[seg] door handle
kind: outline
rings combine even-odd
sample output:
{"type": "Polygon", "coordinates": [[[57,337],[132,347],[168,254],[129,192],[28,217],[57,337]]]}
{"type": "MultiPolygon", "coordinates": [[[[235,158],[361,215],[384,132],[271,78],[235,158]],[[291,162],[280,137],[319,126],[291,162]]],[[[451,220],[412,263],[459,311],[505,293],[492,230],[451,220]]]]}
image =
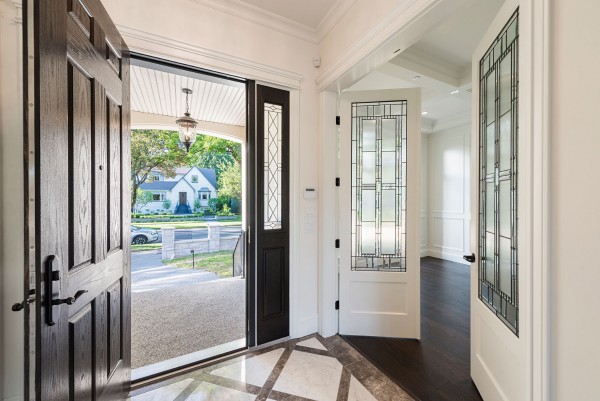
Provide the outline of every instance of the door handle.
{"type": "Polygon", "coordinates": [[[72,305],[84,294],[88,292],[87,290],[78,290],[73,297],[69,297],[62,299],[57,299],[52,301],[52,305],[59,305],[63,304],[72,305]]]}
{"type": "Polygon", "coordinates": [[[35,289],[31,289],[29,292],[29,297],[20,303],[16,303],[12,305],[11,310],[15,312],[22,311],[25,307],[25,306],[35,302],[35,289]]]}
{"type": "Polygon", "coordinates": [[[471,263],[474,263],[476,260],[475,254],[473,253],[470,255],[465,255],[464,254],[463,259],[471,263]]]}
{"type": "Polygon", "coordinates": [[[59,259],[55,255],[51,255],[44,261],[45,273],[45,300],[44,304],[45,308],[46,322],[50,327],[56,324],[53,320],[53,281],[60,281],[60,275],[59,271],[54,269],[55,265],[59,269],[59,259]]]}

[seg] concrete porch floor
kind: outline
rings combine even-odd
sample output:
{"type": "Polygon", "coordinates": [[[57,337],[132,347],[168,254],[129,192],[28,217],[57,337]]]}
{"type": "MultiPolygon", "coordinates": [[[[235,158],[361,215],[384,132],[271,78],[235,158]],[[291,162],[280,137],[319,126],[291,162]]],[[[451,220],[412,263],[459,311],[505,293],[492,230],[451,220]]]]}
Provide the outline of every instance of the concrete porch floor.
{"type": "Polygon", "coordinates": [[[199,270],[183,269],[164,265],[161,260],[161,254],[154,252],[141,252],[132,254],[132,368],[134,369],[202,350],[245,337],[246,306],[245,299],[245,280],[238,278],[219,279],[215,274],[199,270]]]}

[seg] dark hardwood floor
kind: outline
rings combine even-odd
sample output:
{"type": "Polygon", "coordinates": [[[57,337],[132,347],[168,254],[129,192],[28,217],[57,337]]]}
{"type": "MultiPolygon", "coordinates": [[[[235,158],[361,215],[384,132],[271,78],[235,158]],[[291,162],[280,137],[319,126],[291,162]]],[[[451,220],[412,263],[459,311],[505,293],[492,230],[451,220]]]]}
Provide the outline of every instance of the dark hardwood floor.
{"type": "Polygon", "coordinates": [[[393,380],[416,398],[425,401],[478,401],[482,400],[470,377],[470,343],[469,266],[434,258],[426,257],[421,259],[421,341],[353,336],[343,336],[347,341],[393,380]]]}

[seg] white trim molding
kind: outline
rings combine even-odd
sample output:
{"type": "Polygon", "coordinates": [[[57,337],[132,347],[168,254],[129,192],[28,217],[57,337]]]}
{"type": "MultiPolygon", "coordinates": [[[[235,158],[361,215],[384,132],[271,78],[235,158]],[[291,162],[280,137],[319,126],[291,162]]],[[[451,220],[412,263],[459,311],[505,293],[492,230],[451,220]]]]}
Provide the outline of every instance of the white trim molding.
{"type": "Polygon", "coordinates": [[[195,65],[202,64],[203,67],[246,78],[281,85],[288,88],[298,89],[303,78],[301,74],[245,59],[185,42],[169,38],[123,25],[117,25],[118,30],[129,45],[130,50],[146,54],[150,54],[174,61],[195,65]],[[157,45],[166,49],[163,51],[158,51],[148,45],[157,45]],[[182,56],[174,56],[172,50],[181,52],[182,56]]]}
{"type": "Polygon", "coordinates": [[[309,26],[258,7],[239,0],[188,0],[207,7],[245,20],[277,31],[316,44],[319,42],[315,29],[309,26]]]}

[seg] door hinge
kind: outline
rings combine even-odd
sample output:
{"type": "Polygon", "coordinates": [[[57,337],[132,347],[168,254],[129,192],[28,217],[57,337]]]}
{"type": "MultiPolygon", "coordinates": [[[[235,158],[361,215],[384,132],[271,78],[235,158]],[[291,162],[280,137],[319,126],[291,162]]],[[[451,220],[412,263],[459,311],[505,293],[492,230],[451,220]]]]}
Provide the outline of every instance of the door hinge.
{"type": "Polygon", "coordinates": [[[340,116],[336,116],[336,124],[338,127],[341,123],[341,121],[340,116]]]}
{"type": "Polygon", "coordinates": [[[340,241],[341,240],[337,239],[335,241],[335,248],[340,248],[340,241]]]}
{"type": "Polygon", "coordinates": [[[339,187],[341,183],[340,177],[336,177],[335,183],[336,187],[339,187]]]}
{"type": "Polygon", "coordinates": [[[335,302],[335,310],[339,310],[339,300],[338,300],[336,301],[335,302]]]}

